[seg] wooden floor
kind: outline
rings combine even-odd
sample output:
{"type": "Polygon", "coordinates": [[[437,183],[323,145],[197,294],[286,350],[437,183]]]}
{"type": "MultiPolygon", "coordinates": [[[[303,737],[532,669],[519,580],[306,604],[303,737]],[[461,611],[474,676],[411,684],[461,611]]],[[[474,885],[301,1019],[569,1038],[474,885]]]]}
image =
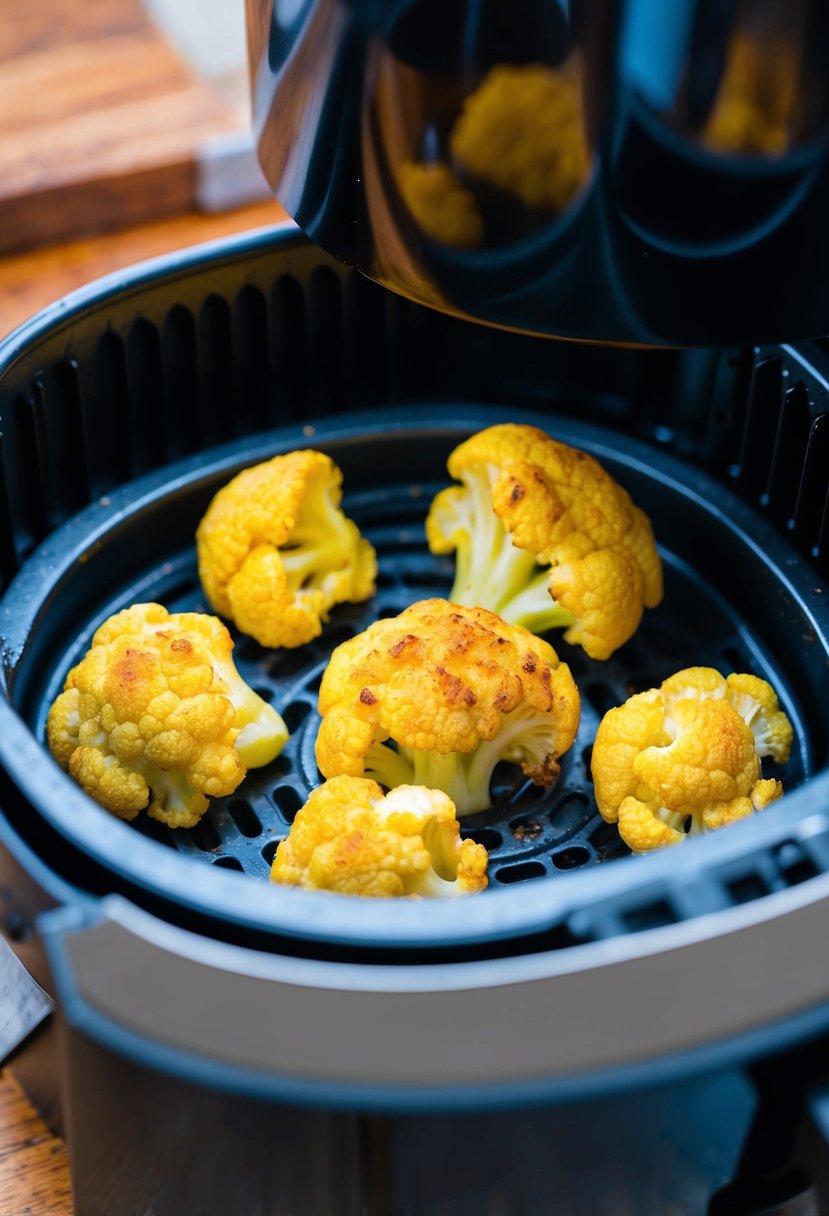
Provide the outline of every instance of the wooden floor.
{"type": "Polygon", "coordinates": [[[0,1075],[0,1212],[5,1216],[72,1216],[73,1208],[70,1185],[68,1156],[63,1142],[52,1134],[34,1110],[12,1076],[4,1070],[0,1075]]]}

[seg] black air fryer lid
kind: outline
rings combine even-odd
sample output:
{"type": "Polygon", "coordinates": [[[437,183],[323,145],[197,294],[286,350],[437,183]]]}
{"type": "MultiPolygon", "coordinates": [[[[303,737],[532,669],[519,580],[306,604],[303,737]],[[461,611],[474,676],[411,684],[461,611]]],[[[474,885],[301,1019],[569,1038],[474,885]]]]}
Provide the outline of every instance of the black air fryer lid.
{"type": "Polygon", "coordinates": [[[269,22],[248,11],[254,131],[260,161],[277,197],[313,241],[381,283],[419,302],[496,326],[583,340],[645,344],[713,345],[808,337],[829,332],[829,180],[826,139],[829,110],[829,11],[826,6],[785,0],[757,5],[688,0],[662,5],[636,0],[559,5],[542,1],[412,0],[394,5],[307,0],[301,5],[272,4],[269,22]],[[315,63],[313,96],[309,95],[304,64],[315,63]]]}

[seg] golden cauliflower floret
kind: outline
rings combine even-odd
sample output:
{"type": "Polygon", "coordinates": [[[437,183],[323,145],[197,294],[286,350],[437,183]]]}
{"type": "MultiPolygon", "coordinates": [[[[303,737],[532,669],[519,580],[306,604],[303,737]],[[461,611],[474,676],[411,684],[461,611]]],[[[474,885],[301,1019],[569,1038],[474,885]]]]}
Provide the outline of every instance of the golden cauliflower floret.
{"type": "Polygon", "coordinates": [[[397,617],[379,621],[334,650],[320,687],[319,710],[323,718],[316,743],[316,758],[323,776],[372,776],[389,788],[411,783],[445,791],[461,816],[490,805],[490,780],[496,764],[502,760],[519,764],[527,777],[540,786],[552,785],[559,772],[558,760],[572,745],[579,722],[579,696],[567,665],[560,664],[553,648],[521,627],[511,626],[486,609],[458,606],[436,598],[415,603],[397,617]]]}
{"type": "Polygon", "coordinates": [[[732,674],[726,679],[714,669],[699,667],[682,670],[665,680],[660,687],[636,695],[604,716],[595,739],[591,764],[598,808],[607,822],[618,822],[620,834],[632,850],[640,852],[683,841],[686,835],[719,828],[762,809],[783,794],[781,782],[761,777],[760,759],[768,755],[781,764],[790,758],[792,727],[769,683],[752,675],[732,674]]]}
{"type": "Polygon", "coordinates": [[[492,68],[478,89],[465,100],[461,114],[449,138],[452,155],[465,171],[517,196],[528,206],[564,210],[587,177],[589,164],[579,83],[576,78],[538,63],[526,65],[499,65],[492,68]]]}
{"type": "Polygon", "coordinates": [[[302,450],[279,456],[241,472],[216,494],[197,530],[197,547],[200,577],[211,607],[266,647],[298,647],[317,637],[334,604],[367,600],[375,589],[376,561],[374,550],[340,509],[343,474],[329,456],[315,450],[302,450]]]}
{"type": "Polygon", "coordinates": [[[457,447],[448,460],[449,473],[463,484],[442,490],[432,502],[426,523],[428,544],[434,553],[456,552],[456,574],[450,598],[453,602],[490,608],[506,620],[538,632],[567,625],[566,641],[580,645],[593,658],[606,659],[636,632],[645,607],[656,607],[663,595],[662,568],[649,519],[592,456],[555,440],[534,426],[502,423],[478,433],[457,447]]]}
{"type": "Polygon", "coordinates": [[[297,814],[286,839],[279,844],[271,871],[271,880],[279,884],[352,895],[382,897],[417,896],[448,897],[474,893],[486,887],[487,851],[473,840],[462,840],[453,802],[441,791],[415,786],[400,786],[385,796],[374,780],[338,775],[314,790],[297,814]]]}
{"type": "Polygon", "coordinates": [[[249,768],[268,763],[278,754],[288,736],[283,720],[240,678],[231,658],[233,643],[225,626],[215,618],[195,613],[170,614],[160,605],[147,602],[110,616],[95,633],[90,650],[68,674],[63,691],[52,705],[47,721],[47,743],[54,758],[98,804],[129,821],[147,806],[149,815],[173,827],[193,827],[207,808],[209,798],[233,793],[249,768]]]}
{"type": "Polygon", "coordinates": [[[415,220],[427,235],[441,243],[454,248],[469,249],[479,246],[483,237],[483,220],[472,193],[462,185],[451,169],[443,163],[422,164],[405,161],[400,167],[398,179],[401,194],[415,220]]]}

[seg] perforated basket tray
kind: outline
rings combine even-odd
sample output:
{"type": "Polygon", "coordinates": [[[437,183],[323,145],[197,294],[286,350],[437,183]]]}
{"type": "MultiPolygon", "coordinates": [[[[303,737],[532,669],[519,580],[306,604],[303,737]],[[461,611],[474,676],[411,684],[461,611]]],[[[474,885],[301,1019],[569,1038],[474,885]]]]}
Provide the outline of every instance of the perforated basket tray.
{"type": "Polygon", "coordinates": [[[812,574],[750,510],[701,474],[653,450],[589,426],[527,414],[520,416],[595,454],[653,518],[666,569],[666,600],[646,616],[635,638],[604,664],[590,660],[555,634],[550,639],[573,670],[582,695],[581,729],[553,790],[536,789],[509,765],[496,771],[493,808],[464,820],[463,832],[484,843],[490,852],[490,889],[478,898],[441,906],[401,902],[380,912],[363,901],[343,901],[269,887],[269,864],[297,809],[320,778],[314,760],[317,688],[331,649],[381,616],[395,615],[416,599],[448,594],[452,561],[429,554],[422,525],[433,493],[446,482],[445,460],[454,445],[477,428],[514,416],[506,408],[417,407],[399,422],[380,412],[294,426],[222,447],[122,487],[60,528],[26,564],[1,604],[10,702],[39,742],[49,705],[102,619],[129,603],[155,598],[171,610],[206,609],[196,573],[193,533],[210,496],[241,467],[289,447],[314,446],[329,452],[345,471],[346,509],[378,549],[379,590],[369,603],[337,607],[319,640],[297,651],[268,651],[237,635],[236,659],[243,676],[281,711],[292,733],[284,752],[271,766],[251,773],[234,796],[215,800],[197,829],[174,832],[142,816],[132,826],[116,821],[87,800],[12,717],[2,735],[2,756],[42,824],[39,845],[71,879],[94,891],[119,890],[174,919],[207,918],[212,933],[269,935],[284,948],[286,935],[338,947],[437,946],[497,951],[499,939],[543,935],[533,949],[608,932],[607,897],[621,893],[628,929],[680,918],[673,896],[653,895],[653,883],[680,891],[682,873],[694,875],[698,911],[757,895],[818,870],[791,840],[786,853],[762,852],[763,823],[783,823],[795,799],[788,798],[761,818],[710,841],[690,842],[669,857],[628,860],[615,828],[600,820],[593,798],[588,757],[603,711],[684,666],[696,664],[756,672],[774,682],[795,725],[794,756],[780,775],[789,791],[803,785],[825,763],[826,737],[820,706],[827,681],[825,611],[812,574]],[[750,871],[733,860],[753,853],[750,871]],[[566,917],[580,907],[579,925],[566,917]]]}

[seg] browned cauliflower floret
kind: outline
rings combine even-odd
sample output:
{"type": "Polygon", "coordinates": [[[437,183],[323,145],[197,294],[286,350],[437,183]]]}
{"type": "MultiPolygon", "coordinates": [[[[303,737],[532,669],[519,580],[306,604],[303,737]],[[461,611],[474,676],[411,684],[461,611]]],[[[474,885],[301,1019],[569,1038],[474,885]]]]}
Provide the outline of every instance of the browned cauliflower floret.
{"type": "Polygon", "coordinates": [[[566,641],[580,644],[591,657],[605,660],[637,630],[644,607],[655,607],[662,599],[662,569],[648,518],[592,456],[554,440],[539,429],[526,425],[500,424],[480,432],[457,447],[448,460],[449,473],[464,484],[442,490],[433,501],[426,523],[428,543],[434,553],[456,552],[456,577],[449,597],[453,602],[487,607],[508,621],[538,632],[567,625],[566,641]]]}
{"type": "Polygon", "coordinates": [[[288,837],[279,844],[271,871],[271,881],[287,885],[354,895],[387,897],[408,896],[450,897],[478,892],[487,885],[486,871],[488,859],[485,847],[470,840],[462,840],[452,800],[441,791],[401,785],[385,796],[373,780],[338,775],[313,791],[294,819],[288,837]]]}
{"type": "Polygon", "coordinates": [[[170,614],[160,604],[138,604],[109,618],[95,633],[90,651],[68,674],[63,691],[55,700],[47,720],[47,742],[54,757],[98,804],[129,821],[147,806],[149,815],[173,827],[193,827],[208,807],[208,798],[233,793],[249,768],[264,765],[280,753],[288,734],[282,718],[240,678],[231,658],[233,643],[225,626],[217,618],[195,613],[170,614]]]}
{"type": "Polygon", "coordinates": [[[447,246],[465,249],[478,247],[483,237],[483,220],[472,193],[464,187],[449,167],[443,163],[419,164],[406,161],[400,167],[398,179],[401,193],[413,217],[428,236],[447,246]]]}
{"type": "Polygon", "coordinates": [[[317,763],[324,776],[372,776],[387,787],[414,784],[445,791],[462,815],[488,807],[491,774],[501,759],[518,764],[535,784],[551,786],[559,772],[558,760],[573,743],[579,720],[579,696],[567,665],[560,664],[552,647],[522,628],[509,625],[486,609],[462,607],[434,598],[414,604],[396,618],[381,620],[335,649],[320,686],[319,710],[323,718],[316,744],[317,763]]]}
{"type": "Polygon", "coordinates": [[[578,79],[538,63],[525,65],[500,64],[492,68],[478,89],[465,100],[463,110],[450,136],[450,149],[458,164],[469,173],[521,198],[529,206],[564,210],[586,178],[589,164],[578,79]]]}
{"type": "Polygon", "coordinates": [[[686,835],[719,828],[764,808],[783,793],[780,781],[761,779],[760,758],[768,755],[781,764],[789,758],[793,730],[770,684],[752,675],[732,674],[726,679],[712,668],[689,668],[673,675],[658,688],[632,696],[623,706],[610,710],[601,721],[594,745],[591,764],[598,809],[608,822],[618,822],[620,835],[633,851],[640,852],[683,841],[686,835]]]}
{"type": "Polygon", "coordinates": [[[281,455],[241,472],[216,494],[197,530],[197,546],[200,577],[212,609],[233,620],[240,630],[267,647],[298,647],[318,636],[333,604],[367,600],[374,591],[376,571],[375,551],[340,509],[342,473],[333,461],[322,452],[303,450],[281,455]]]}

